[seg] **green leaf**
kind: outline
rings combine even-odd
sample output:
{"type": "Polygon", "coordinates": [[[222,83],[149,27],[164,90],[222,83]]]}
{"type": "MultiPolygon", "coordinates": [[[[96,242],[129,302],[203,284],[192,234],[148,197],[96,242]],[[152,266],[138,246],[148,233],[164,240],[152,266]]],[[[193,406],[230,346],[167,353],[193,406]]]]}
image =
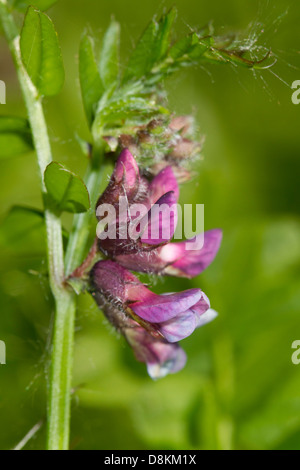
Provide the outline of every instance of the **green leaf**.
{"type": "Polygon", "coordinates": [[[172,27],[177,15],[177,9],[172,7],[169,12],[160,19],[159,24],[159,30],[158,30],[156,46],[157,51],[156,60],[161,60],[166,54],[169,48],[170,44],[170,39],[172,27]]]}
{"type": "Polygon", "coordinates": [[[169,54],[172,59],[176,60],[180,58],[189,52],[190,49],[192,44],[192,34],[188,36],[183,38],[174,44],[170,50],[169,54]]]}
{"type": "Polygon", "coordinates": [[[156,58],[156,42],[158,30],[158,25],[154,18],[150,23],[142,35],[135,48],[130,58],[124,78],[125,82],[133,79],[137,80],[147,74],[152,68],[156,58]]]}
{"type": "Polygon", "coordinates": [[[33,145],[32,141],[31,132],[28,121],[26,119],[15,117],[0,116],[0,158],[6,158],[19,155],[33,150],[33,145]]]}
{"type": "Polygon", "coordinates": [[[89,124],[91,125],[94,118],[96,106],[104,91],[103,83],[102,83],[95,58],[92,38],[85,34],[84,34],[81,40],[79,52],[79,73],[81,89],[84,107],[89,124]]]}
{"type": "Polygon", "coordinates": [[[211,45],[211,38],[209,37],[201,39],[200,37],[200,40],[196,34],[193,35],[192,47],[188,54],[188,56],[191,60],[195,60],[194,61],[199,59],[210,49],[211,45]]]}
{"type": "Polygon", "coordinates": [[[47,167],[44,174],[44,179],[47,190],[48,202],[54,209],[60,212],[65,211],[75,213],[86,212],[90,207],[89,195],[85,185],[81,179],[75,174],[65,168],[60,164],[56,162],[52,162],[47,167]]]}
{"type": "Polygon", "coordinates": [[[58,1],[56,0],[14,0],[12,3],[15,8],[23,12],[27,9],[30,5],[42,11],[44,11],[48,9],[58,1]]]}
{"type": "Polygon", "coordinates": [[[142,98],[136,97],[130,97],[125,100],[119,100],[112,102],[106,107],[101,110],[98,114],[95,122],[95,126],[101,128],[106,125],[110,123],[116,124],[116,121],[120,121],[133,120],[138,117],[138,118],[149,117],[154,114],[158,113],[163,114],[168,114],[168,112],[165,108],[161,107],[154,103],[142,98]]]}
{"type": "Polygon", "coordinates": [[[20,40],[21,53],[23,62],[32,81],[42,95],[49,96],[56,95],[62,88],[64,81],[64,70],[60,48],[56,31],[50,18],[45,14],[36,10],[30,6],[25,17],[20,40]]]}
{"type": "Polygon", "coordinates": [[[120,32],[120,26],[118,22],[112,21],[104,36],[103,43],[100,55],[99,68],[101,77],[105,87],[108,88],[114,83],[118,80],[119,72],[119,54],[120,32]]]}
{"type": "MultiPolygon", "coordinates": [[[[211,46],[211,37],[203,38],[199,38],[196,33],[193,33],[188,36],[182,39],[175,44],[171,49],[169,54],[172,59],[177,62],[181,61],[185,61],[187,65],[196,60],[201,58],[204,54],[211,46]]],[[[180,65],[185,65],[184,63],[180,65]]]]}

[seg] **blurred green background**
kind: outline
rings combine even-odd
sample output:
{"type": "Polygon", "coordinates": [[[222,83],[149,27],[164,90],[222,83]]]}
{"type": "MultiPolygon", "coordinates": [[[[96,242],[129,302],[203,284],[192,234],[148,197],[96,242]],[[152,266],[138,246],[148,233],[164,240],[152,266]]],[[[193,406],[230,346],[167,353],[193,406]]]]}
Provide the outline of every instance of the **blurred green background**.
{"type": "MultiPolygon", "coordinates": [[[[86,0],[60,0],[49,12],[58,30],[66,69],[66,82],[61,95],[44,102],[55,159],[83,176],[86,162],[75,139],[75,132],[88,139],[88,132],[80,97],[78,77],[78,46],[81,33],[87,25],[99,40],[112,15],[122,24],[122,56],[127,56],[137,38],[152,15],[176,3],[179,10],[177,25],[178,35],[193,26],[203,25],[213,18],[217,31],[245,30],[252,21],[249,34],[271,47],[279,59],[273,70],[279,78],[267,70],[255,75],[248,70],[219,66],[199,68],[181,73],[168,83],[170,108],[179,113],[191,113],[196,116],[201,134],[206,136],[203,161],[199,164],[199,177],[182,188],[181,203],[205,203],[205,229],[220,227],[224,229],[224,238],[220,252],[215,261],[202,275],[192,281],[166,279],[156,281],[157,292],[201,286],[220,315],[215,322],[197,331],[181,343],[189,355],[185,371],[155,382],[148,378],[144,365],[135,362],[131,350],[110,328],[88,295],[81,295],[77,317],[71,447],[77,449],[300,449],[300,365],[291,364],[292,342],[300,339],[300,200],[299,183],[300,161],[300,107],[291,103],[291,82],[300,79],[299,29],[300,17],[300,1],[216,0],[209,2],[194,0],[160,1],[86,0]]],[[[45,418],[46,379],[52,306],[45,276],[44,241],[37,230],[26,234],[20,218],[16,217],[14,232],[1,234],[0,293],[1,297],[0,338],[7,344],[7,364],[0,366],[0,449],[13,448],[34,425],[45,418]]],[[[0,161],[0,204],[2,220],[12,205],[19,204],[41,207],[37,166],[34,153],[0,161]]],[[[0,113],[26,115],[15,73],[5,41],[0,38],[0,79],[7,83],[7,105],[0,105],[0,113]]],[[[27,449],[42,449],[45,445],[45,424],[27,445],[27,449]]]]}

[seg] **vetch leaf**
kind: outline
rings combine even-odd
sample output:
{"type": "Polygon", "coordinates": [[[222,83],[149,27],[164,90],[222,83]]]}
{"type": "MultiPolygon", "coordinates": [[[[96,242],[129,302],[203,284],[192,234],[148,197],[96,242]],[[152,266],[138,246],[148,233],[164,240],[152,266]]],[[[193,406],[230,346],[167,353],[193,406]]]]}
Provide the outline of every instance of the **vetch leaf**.
{"type": "Polygon", "coordinates": [[[210,37],[204,38],[199,39],[197,35],[193,34],[192,48],[191,49],[188,55],[191,60],[195,60],[199,59],[203,56],[206,51],[208,51],[211,46],[211,39],[210,37]]]}
{"type": "Polygon", "coordinates": [[[86,212],[90,207],[89,195],[85,185],[81,179],[75,174],[65,168],[60,164],[56,162],[52,162],[47,167],[44,174],[44,179],[47,190],[48,202],[54,209],[60,212],[65,211],[75,213],[86,212]]]}
{"type": "Polygon", "coordinates": [[[133,79],[137,80],[147,74],[151,69],[155,61],[156,57],[156,42],[158,30],[158,25],[154,18],[150,23],[142,35],[135,48],[130,58],[124,78],[125,82],[133,79]]]}
{"type": "Polygon", "coordinates": [[[48,96],[56,95],[62,88],[64,81],[64,71],[60,48],[56,31],[50,18],[45,14],[36,10],[32,7],[29,7],[25,17],[20,40],[21,53],[23,62],[32,81],[34,83],[41,95],[48,96]]]}
{"type": "Polygon", "coordinates": [[[201,58],[204,54],[211,46],[211,37],[199,38],[196,33],[193,33],[188,36],[182,39],[175,44],[171,49],[169,54],[172,59],[177,62],[181,61],[185,61],[188,66],[192,62],[196,60],[201,58]]]}
{"type": "Polygon", "coordinates": [[[105,87],[108,88],[115,82],[117,81],[119,74],[119,53],[120,31],[120,25],[116,21],[112,21],[104,36],[103,43],[100,55],[99,68],[101,78],[105,87]]]}
{"type": "Polygon", "coordinates": [[[125,100],[119,100],[112,102],[110,102],[108,106],[104,107],[97,115],[94,126],[101,129],[104,126],[110,123],[114,123],[117,121],[123,121],[133,120],[138,117],[140,119],[144,117],[149,117],[154,114],[158,113],[163,114],[168,114],[168,111],[164,108],[159,106],[154,102],[142,98],[136,97],[130,97],[125,100]]]}
{"type": "Polygon", "coordinates": [[[25,119],[17,117],[0,116],[0,159],[19,155],[33,150],[33,145],[32,141],[31,132],[28,121],[25,119]]]}
{"type": "Polygon", "coordinates": [[[189,52],[190,49],[192,44],[192,34],[188,36],[181,39],[172,46],[169,53],[170,57],[174,60],[176,60],[180,58],[189,52]]]}
{"type": "Polygon", "coordinates": [[[169,12],[160,19],[159,24],[159,28],[157,36],[157,47],[156,45],[157,51],[156,60],[162,59],[166,54],[168,50],[170,43],[170,39],[171,31],[172,27],[177,15],[177,9],[172,7],[169,12]]]}
{"type": "Polygon", "coordinates": [[[94,54],[93,43],[92,38],[86,34],[84,34],[81,40],[79,52],[79,73],[82,96],[84,107],[89,124],[91,125],[94,118],[96,106],[104,91],[103,84],[100,77],[94,54]]]}
{"type": "Polygon", "coordinates": [[[39,12],[30,7],[27,12],[24,22],[23,27],[21,32],[20,43],[22,58],[23,62],[30,77],[33,83],[38,87],[38,83],[40,79],[41,62],[42,52],[42,37],[40,17],[39,12]]]}

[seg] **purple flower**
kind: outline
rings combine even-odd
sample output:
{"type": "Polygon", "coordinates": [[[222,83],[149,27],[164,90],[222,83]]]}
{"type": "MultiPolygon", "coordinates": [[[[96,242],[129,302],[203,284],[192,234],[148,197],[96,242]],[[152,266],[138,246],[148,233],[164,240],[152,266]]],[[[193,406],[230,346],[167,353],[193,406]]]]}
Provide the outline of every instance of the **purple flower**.
{"type": "Polygon", "coordinates": [[[140,282],[138,278],[115,262],[107,260],[96,263],[91,272],[91,283],[93,292],[101,296],[101,301],[95,294],[95,297],[99,304],[103,304],[102,297],[122,311],[126,318],[125,327],[120,327],[121,331],[134,348],[136,356],[148,364],[148,370],[151,364],[154,370],[157,365],[161,366],[172,359],[168,367],[169,371],[173,371],[183,364],[183,353],[170,345],[190,335],[198,327],[210,321],[215,317],[207,297],[200,289],[196,288],[177,293],[171,293],[160,295],[155,294],[140,282]],[[127,327],[129,319],[136,323],[135,330],[131,331],[132,325],[127,327]]]}
{"type": "Polygon", "coordinates": [[[113,258],[121,254],[133,254],[139,252],[146,252],[168,242],[173,236],[177,222],[177,202],[179,191],[177,182],[171,167],[164,168],[149,184],[145,178],[140,176],[138,167],[134,158],[128,150],[124,150],[117,161],[115,168],[108,186],[97,202],[96,211],[100,226],[98,247],[104,254],[113,258]]]}
{"type": "MultiPolygon", "coordinates": [[[[185,366],[187,359],[185,351],[176,343],[172,342],[168,342],[168,339],[157,338],[148,333],[146,329],[140,326],[136,323],[132,321],[130,326],[123,328],[122,332],[130,346],[131,346],[138,361],[146,363],[148,372],[151,378],[156,379],[161,378],[170,373],[175,373],[181,370],[185,366]]],[[[215,319],[217,315],[215,311],[209,308],[198,320],[197,328],[215,319]]]]}
{"type": "MultiPolygon", "coordinates": [[[[186,241],[169,243],[174,234],[177,222],[177,202],[179,195],[178,184],[172,168],[164,165],[163,169],[149,182],[139,171],[136,161],[126,148],[117,160],[110,182],[97,202],[97,212],[100,228],[98,232],[98,247],[109,259],[98,261],[90,271],[90,289],[96,301],[108,319],[125,338],[133,350],[137,360],[146,363],[149,375],[155,379],[181,370],[186,362],[186,355],[177,342],[191,335],[195,329],[213,320],[218,314],[210,308],[209,300],[199,287],[176,293],[156,294],[150,290],[128,269],[143,272],[191,278],[201,273],[214,259],[221,243],[222,233],[219,229],[211,230],[186,241]],[[106,212],[113,208],[112,214],[108,217],[106,212]]],[[[185,123],[181,121],[174,125],[181,126],[185,123]]]]}
{"type": "Polygon", "coordinates": [[[197,236],[192,239],[186,241],[169,243],[148,253],[140,252],[133,255],[120,255],[116,257],[116,261],[124,267],[138,272],[155,273],[157,274],[191,278],[196,276],[203,272],[213,261],[219,249],[222,238],[222,231],[219,229],[213,229],[197,236]],[[189,249],[193,243],[196,247],[198,241],[201,246],[201,239],[204,234],[204,240],[202,248],[198,249],[189,249]]]}

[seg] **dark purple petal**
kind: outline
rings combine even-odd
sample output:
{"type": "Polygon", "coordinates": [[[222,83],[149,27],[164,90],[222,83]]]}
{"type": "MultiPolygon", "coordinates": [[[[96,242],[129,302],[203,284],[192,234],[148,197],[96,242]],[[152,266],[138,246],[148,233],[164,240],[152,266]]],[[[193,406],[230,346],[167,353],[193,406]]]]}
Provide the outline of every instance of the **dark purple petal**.
{"type": "Polygon", "coordinates": [[[102,204],[111,204],[115,207],[117,207],[121,196],[125,197],[129,202],[133,200],[138,193],[140,184],[139,169],[136,161],[130,152],[126,149],[121,152],[121,153],[117,161],[111,178],[107,187],[98,200],[96,208],[102,204]]]}
{"type": "Polygon", "coordinates": [[[117,263],[109,260],[104,260],[96,263],[90,273],[90,277],[93,288],[105,296],[116,304],[124,304],[129,301],[133,302],[140,300],[145,300],[155,295],[140,282],[138,278],[129,271],[125,269],[117,263]]]}
{"type": "Polygon", "coordinates": [[[139,169],[137,163],[129,150],[125,148],[120,155],[117,161],[108,186],[97,202],[97,217],[100,223],[97,228],[97,232],[99,240],[98,245],[100,250],[106,255],[114,258],[120,255],[134,254],[140,252],[152,250],[154,245],[158,246],[170,240],[173,236],[177,222],[177,208],[176,203],[179,192],[177,183],[171,167],[166,168],[149,184],[145,178],[139,175],[139,169]]]}
{"type": "Polygon", "coordinates": [[[165,264],[162,265],[158,252],[159,249],[154,249],[150,251],[139,251],[135,254],[123,255],[125,254],[120,255],[115,258],[118,263],[126,268],[137,272],[152,273],[159,273],[165,266],[165,264]]]}
{"type": "Polygon", "coordinates": [[[145,320],[152,323],[159,323],[164,322],[179,315],[184,313],[199,302],[202,296],[202,291],[196,288],[194,289],[190,289],[179,293],[159,295],[153,294],[143,301],[130,304],[130,308],[140,317],[145,320]]]}
{"type": "Polygon", "coordinates": [[[158,245],[169,241],[173,237],[177,223],[177,205],[175,195],[172,191],[167,193],[163,196],[153,205],[151,209],[145,217],[147,217],[147,223],[141,223],[144,227],[144,229],[141,238],[141,242],[149,245],[158,245]]]}
{"type": "Polygon", "coordinates": [[[136,161],[128,149],[124,149],[121,153],[118,159],[113,173],[113,177],[116,183],[123,183],[128,189],[133,188],[136,186],[139,175],[139,169],[136,161]]]}

